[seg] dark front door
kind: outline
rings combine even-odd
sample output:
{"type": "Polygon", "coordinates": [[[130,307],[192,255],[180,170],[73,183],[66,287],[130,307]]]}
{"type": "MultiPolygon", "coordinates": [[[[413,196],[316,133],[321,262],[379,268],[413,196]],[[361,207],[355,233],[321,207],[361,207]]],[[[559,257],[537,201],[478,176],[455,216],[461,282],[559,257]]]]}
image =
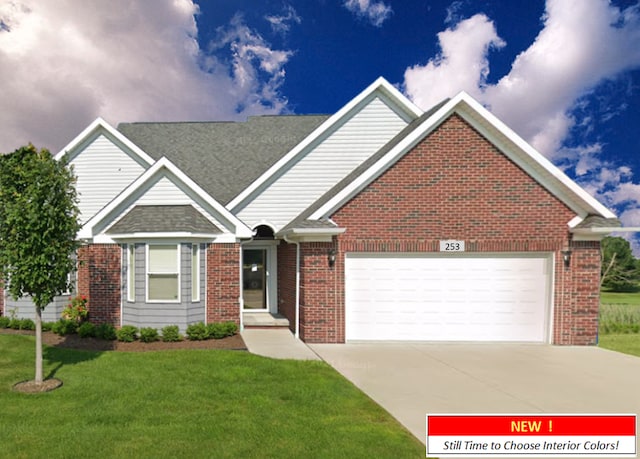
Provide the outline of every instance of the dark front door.
{"type": "Polygon", "coordinates": [[[249,310],[267,310],[267,279],[266,277],[267,249],[255,249],[245,248],[243,251],[243,289],[244,309],[249,310]]]}

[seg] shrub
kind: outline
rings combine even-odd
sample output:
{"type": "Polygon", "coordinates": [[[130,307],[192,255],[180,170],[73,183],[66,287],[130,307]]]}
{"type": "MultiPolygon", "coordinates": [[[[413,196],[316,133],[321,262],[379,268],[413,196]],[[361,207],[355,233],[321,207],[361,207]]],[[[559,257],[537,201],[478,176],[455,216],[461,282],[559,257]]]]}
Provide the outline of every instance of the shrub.
{"type": "Polygon", "coordinates": [[[179,327],[176,325],[171,325],[169,326],[165,326],[162,330],[162,341],[167,342],[177,342],[182,340],[182,337],[179,332],[179,327]]]}
{"type": "Polygon", "coordinates": [[[62,319],[54,323],[52,327],[52,331],[60,336],[64,336],[76,333],[77,332],[78,324],[74,321],[62,319]]]}
{"type": "Polygon", "coordinates": [[[202,321],[198,323],[189,325],[187,328],[186,333],[189,340],[195,341],[206,340],[208,337],[206,326],[202,321]]]}
{"type": "Polygon", "coordinates": [[[123,325],[120,329],[116,331],[116,336],[119,341],[126,342],[134,342],[137,338],[138,328],[134,326],[130,325],[123,325]]]}
{"type": "Polygon", "coordinates": [[[235,322],[229,321],[223,323],[225,327],[226,331],[226,336],[232,336],[238,333],[238,326],[235,322]]]}
{"type": "Polygon", "coordinates": [[[51,331],[53,327],[54,323],[55,322],[42,322],[42,331],[51,331]]]}
{"type": "Polygon", "coordinates": [[[238,330],[238,326],[233,322],[218,322],[206,325],[207,331],[207,337],[215,339],[221,339],[226,337],[235,335],[238,330]]]}
{"type": "Polygon", "coordinates": [[[113,341],[117,338],[116,334],[116,330],[114,326],[110,324],[104,323],[97,326],[95,332],[95,336],[100,339],[113,341]]]}
{"type": "Polygon", "coordinates": [[[11,320],[11,319],[5,316],[0,316],[0,328],[9,328],[9,327],[11,320]]]}
{"type": "Polygon", "coordinates": [[[20,329],[23,330],[35,330],[35,324],[33,320],[26,318],[20,320],[20,329]]]}
{"type": "Polygon", "coordinates": [[[95,337],[96,335],[96,325],[90,322],[84,322],[78,327],[77,331],[78,335],[82,338],[95,337]]]}
{"type": "Polygon", "coordinates": [[[140,328],[140,340],[145,343],[154,342],[159,340],[159,335],[157,329],[150,327],[140,328]]]}
{"type": "Polygon", "coordinates": [[[21,319],[13,318],[11,318],[9,324],[9,328],[16,330],[19,330],[21,325],[21,319]]]}
{"type": "Polygon", "coordinates": [[[80,295],[73,298],[71,298],[68,304],[62,313],[62,318],[66,320],[74,321],[80,323],[86,320],[88,316],[88,301],[87,297],[83,295],[80,295]]]}

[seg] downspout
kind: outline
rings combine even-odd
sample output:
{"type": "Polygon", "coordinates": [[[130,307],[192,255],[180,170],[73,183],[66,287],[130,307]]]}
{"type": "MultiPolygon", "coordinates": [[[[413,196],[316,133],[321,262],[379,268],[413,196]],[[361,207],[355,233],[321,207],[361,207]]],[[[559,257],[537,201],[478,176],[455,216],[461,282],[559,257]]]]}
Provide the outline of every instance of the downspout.
{"type": "Polygon", "coordinates": [[[287,243],[292,243],[296,245],[296,269],[295,292],[295,338],[300,340],[299,333],[299,326],[300,322],[299,318],[300,302],[300,243],[296,241],[290,241],[285,234],[284,239],[287,243]]]}

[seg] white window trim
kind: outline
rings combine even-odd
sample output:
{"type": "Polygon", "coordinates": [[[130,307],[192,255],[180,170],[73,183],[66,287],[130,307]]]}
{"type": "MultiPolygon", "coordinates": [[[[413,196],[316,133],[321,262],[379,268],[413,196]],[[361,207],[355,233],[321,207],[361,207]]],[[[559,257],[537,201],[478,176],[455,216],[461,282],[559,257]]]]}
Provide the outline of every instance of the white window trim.
{"type": "Polygon", "coordinates": [[[192,302],[200,302],[201,277],[200,260],[201,249],[199,243],[195,242],[192,243],[191,260],[191,288],[192,302]],[[193,273],[194,260],[195,262],[196,269],[193,273]],[[195,291],[196,295],[193,295],[195,291]]]}
{"type": "Polygon", "coordinates": [[[135,269],[135,244],[131,243],[127,245],[127,298],[127,302],[135,302],[136,298],[135,291],[136,274],[135,269]]]}
{"type": "Polygon", "coordinates": [[[154,243],[145,243],[145,249],[146,253],[145,260],[145,281],[146,303],[181,303],[181,243],[154,243]],[[177,261],[176,259],[177,267],[177,284],[178,292],[177,299],[173,300],[149,300],[149,274],[175,274],[173,273],[154,273],[149,271],[149,247],[152,245],[156,246],[158,245],[177,246],[177,261]]]}

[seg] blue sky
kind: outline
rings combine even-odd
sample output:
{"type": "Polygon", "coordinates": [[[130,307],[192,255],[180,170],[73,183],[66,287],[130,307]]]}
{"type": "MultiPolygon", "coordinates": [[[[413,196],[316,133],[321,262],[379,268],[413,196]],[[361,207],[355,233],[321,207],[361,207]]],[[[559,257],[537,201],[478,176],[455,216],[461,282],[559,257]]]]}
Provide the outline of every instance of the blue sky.
{"type": "Polygon", "coordinates": [[[378,77],[383,76],[424,109],[464,89],[617,214],[626,226],[640,226],[640,5],[638,1],[574,0],[521,1],[475,0],[423,1],[401,0],[139,0],[135,1],[39,0],[0,0],[0,151],[10,151],[29,141],[57,152],[99,115],[116,126],[119,122],[173,120],[241,120],[251,115],[293,113],[333,113],[378,77]]]}

